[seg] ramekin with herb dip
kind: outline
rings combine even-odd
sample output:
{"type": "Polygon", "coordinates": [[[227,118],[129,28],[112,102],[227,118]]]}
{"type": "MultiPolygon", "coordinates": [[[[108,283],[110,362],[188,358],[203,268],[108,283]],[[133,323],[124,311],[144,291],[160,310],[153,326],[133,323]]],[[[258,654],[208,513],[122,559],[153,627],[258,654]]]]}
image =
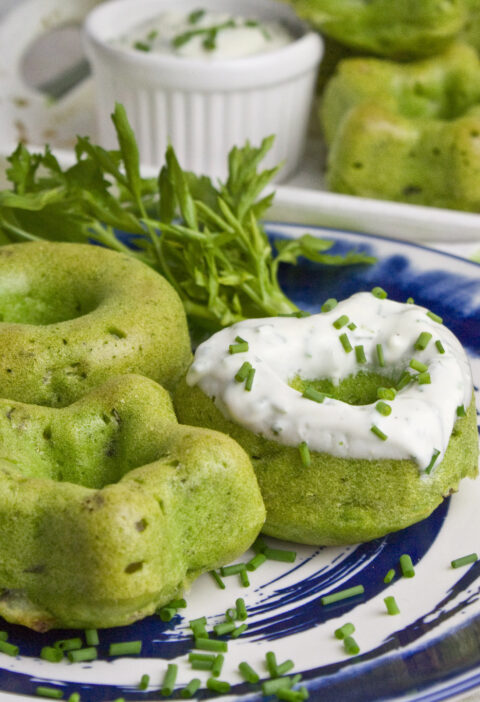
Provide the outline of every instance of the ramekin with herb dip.
{"type": "Polygon", "coordinates": [[[187,58],[213,60],[236,59],[270,52],[285,46],[294,40],[295,36],[279,21],[266,21],[240,16],[236,16],[223,12],[206,11],[205,7],[187,12],[169,11],[142,22],[122,37],[114,41],[117,45],[146,52],[174,55],[187,58]]]}
{"type": "Polygon", "coordinates": [[[99,6],[88,16],[85,27],[87,50],[95,75],[99,139],[106,148],[114,148],[115,142],[110,116],[115,102],[124,103],[137,137],[142,163],[157,167],[162,165],[167,144],[172,142],[183,168],[218,177],[225,177],[228,151],[235,145],[243,145],[247,140],[256,145],[267,135],[276,134],[275,143],[266,164],[269,168],[284,161],[281,177],[285,178],[296,168],[302,155],[317,69],[323,49],[320,37],[306,28],[289,7],[271,0],[222,0],[112,0],[99,6]]]}

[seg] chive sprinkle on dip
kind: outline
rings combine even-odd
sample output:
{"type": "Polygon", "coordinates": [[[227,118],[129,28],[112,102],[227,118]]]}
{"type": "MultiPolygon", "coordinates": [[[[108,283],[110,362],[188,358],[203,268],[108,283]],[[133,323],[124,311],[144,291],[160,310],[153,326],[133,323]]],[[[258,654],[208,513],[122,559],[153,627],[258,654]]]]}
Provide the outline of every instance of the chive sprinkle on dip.
{"type": "Polygon", "coordinates": [[[116,45],[148,53],[170,54],[186,58],[197,58],[209,60],[220,60],[240,58],[266,53],[282,47],[292,42],[294,38],[287,28],[277,21],[263,21],[257,18],[238,16],[217,12],[211,12],[200,8],[186,14],[175,11],[165,12],[135,26],[126,34],[114,41],[116,45]]]}

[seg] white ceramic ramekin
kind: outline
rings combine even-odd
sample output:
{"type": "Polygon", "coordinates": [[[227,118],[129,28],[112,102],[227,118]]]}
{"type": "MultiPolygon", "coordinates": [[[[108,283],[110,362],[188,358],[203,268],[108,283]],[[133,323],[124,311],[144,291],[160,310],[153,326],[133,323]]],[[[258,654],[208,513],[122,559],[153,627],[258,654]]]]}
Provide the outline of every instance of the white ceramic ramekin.
{"type": "Polygon", "coordinates": [[[216,177],[226,176],[227,155],[232,146],[241,146],[248,140],[255,146],[267,135],[276,134],[275,143],[264,164],[266,168],[284,162],[279,178],[284,179],[296,169],[303,152],[317,68],[323,52],[323,45],[318,35],[309,31],[288,6],[274,0],[143,0],[113,0],[99,6],[90,13],[85,24],[87,54],[92,64],[95,79],[99,140],[107,148],[115,148],[116,142],[110,116],[116,100],[124,105],[137,137],[142,163],[158,167],[163,163],[166,146],[171,142],[183,168],[216,177]],[[122,36],[136,25],[165,11],[173,9],[188,12],[199,8],[264,20],[278,19],[287,26],[295,38],[290,44],[271,52],[240,59],[209,61],[143,52],[113,45],[111,41],[122,36]]]}

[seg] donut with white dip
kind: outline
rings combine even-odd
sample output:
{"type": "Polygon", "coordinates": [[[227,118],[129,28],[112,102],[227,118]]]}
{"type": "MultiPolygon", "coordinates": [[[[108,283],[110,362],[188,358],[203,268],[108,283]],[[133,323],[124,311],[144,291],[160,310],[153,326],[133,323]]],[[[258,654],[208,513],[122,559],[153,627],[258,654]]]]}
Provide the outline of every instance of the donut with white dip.
{"type": "Polygon", "coordinates": [[[342,302],[327,300],[320,314],[304,317],[283,317],[246,320],[215,334],[197,349],[194,361],[177,393],[176,406],[181,421],[219,429],[233,436],[249,453],[259,481],[267,511],[265,534],[311,544],[338,544],[365,541],[405,527],[428,516],[465,476],[475,477],[478,470],[478,442],[472,380],[468,359],[459,341],[436,314],[418,305],[389,300],[380,288],[371,293],[359,293],[342,302]]]}

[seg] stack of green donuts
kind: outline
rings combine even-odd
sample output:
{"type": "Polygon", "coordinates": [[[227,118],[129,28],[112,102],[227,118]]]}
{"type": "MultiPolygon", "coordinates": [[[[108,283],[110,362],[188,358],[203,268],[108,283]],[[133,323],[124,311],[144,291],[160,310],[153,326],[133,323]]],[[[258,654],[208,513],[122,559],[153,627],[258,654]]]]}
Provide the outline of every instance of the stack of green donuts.
{"type": "Polygon", "coordinates": [[[150,268],[128,256],[90,245],[40,242],[0,246],[0,594],[0,616],[42,632],[53,627],[95,628],[125,625],[154,612],[188,587],[196,577],[241,555],[253,542],[264,523],[265,508],[249,458],[233,439],[213,431],[178,424],[167,388],[172,390],[191,360],[190,342],[183,305],[171,285],[150,268]]]}
{"type": "Polygon", "coordinates": [[[478,212],[480,208],[480,155],[478,144],[480,129],[480,0],[321,0],[291,0],[294,10],[326,37],[327,55],[323,76],[320,116],[328,148],[327,183],[333,191],[355,195],[478,212]]]}

